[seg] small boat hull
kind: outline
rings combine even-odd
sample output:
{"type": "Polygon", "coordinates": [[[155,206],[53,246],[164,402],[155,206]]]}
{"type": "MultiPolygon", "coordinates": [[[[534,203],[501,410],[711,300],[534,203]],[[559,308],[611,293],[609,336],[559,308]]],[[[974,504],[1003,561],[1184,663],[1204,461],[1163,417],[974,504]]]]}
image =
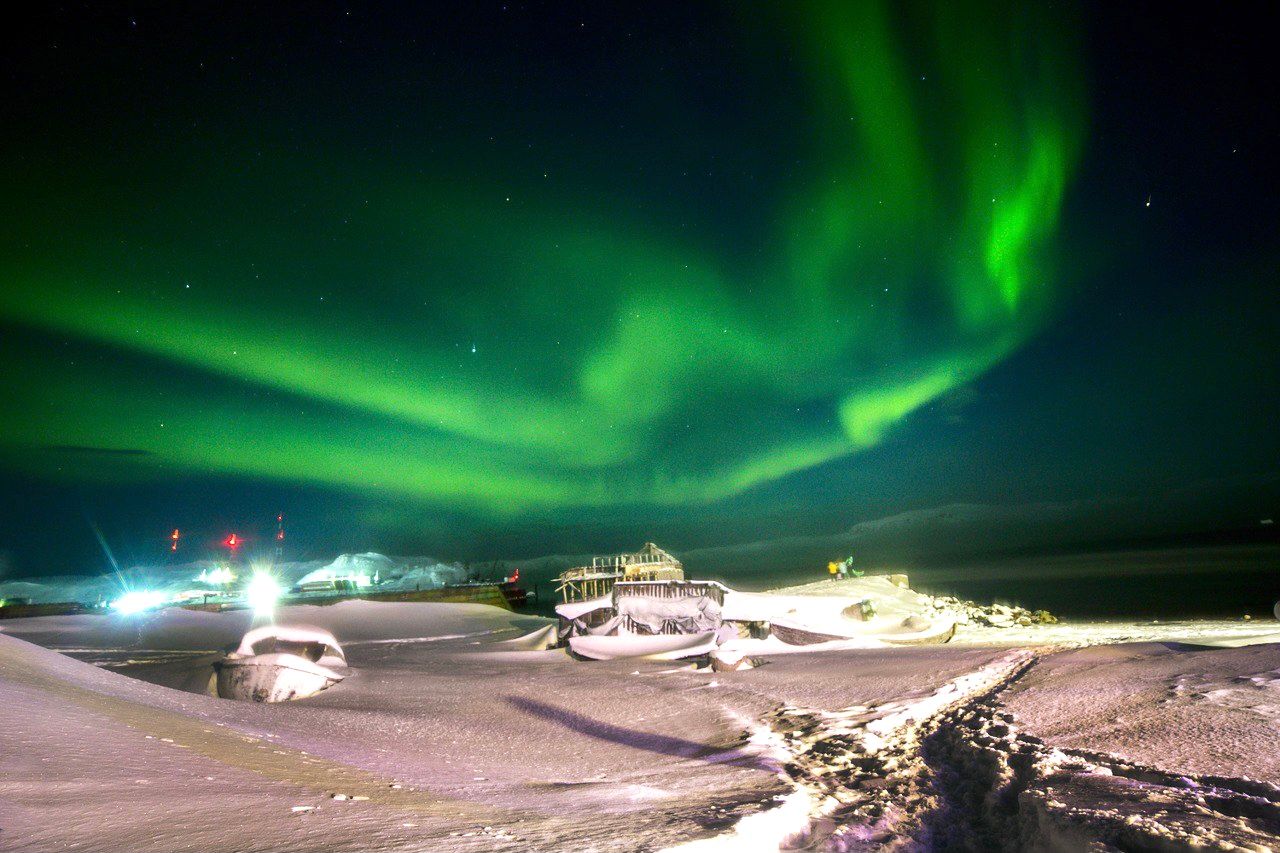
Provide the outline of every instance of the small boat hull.
{"type": "Polygon", "coordinates": [[[239,660],[229,659],[216,663],[217,695],[222,698],[259,702],[280,702],[312,696],[341,681],[343,677],[296,655],[280,654],[268,654],[239,660]]]}
{"type": "Polygon", "coordinates": [[[956,631],[956,621],[944,621],[925,630],[911,633],[899,634],[886,634],[879,637],[883,642],[897,646],[943,644],[948,642],[953,638],[956,631]]]}

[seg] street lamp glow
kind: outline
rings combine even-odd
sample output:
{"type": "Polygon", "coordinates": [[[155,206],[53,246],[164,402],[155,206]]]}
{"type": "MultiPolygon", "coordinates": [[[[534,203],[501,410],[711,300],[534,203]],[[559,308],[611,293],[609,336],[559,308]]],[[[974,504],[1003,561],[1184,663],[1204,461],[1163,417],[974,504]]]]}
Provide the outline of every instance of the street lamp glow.
{"type": "Polygon", "coordinates": [[[271,613],[281,593],[280,588],[276,581],[269,573],[259,571],[255,574],[245,590],[245,598],[252,609],[258,614],[271,613]]]}
{"type": "Polygon", "coordinates": [[[123,615],[130,615],[162,606],[167,602],[168,598],[166,594],[158,591],[130,591],[111,603],[112,608],[123,615]]]}

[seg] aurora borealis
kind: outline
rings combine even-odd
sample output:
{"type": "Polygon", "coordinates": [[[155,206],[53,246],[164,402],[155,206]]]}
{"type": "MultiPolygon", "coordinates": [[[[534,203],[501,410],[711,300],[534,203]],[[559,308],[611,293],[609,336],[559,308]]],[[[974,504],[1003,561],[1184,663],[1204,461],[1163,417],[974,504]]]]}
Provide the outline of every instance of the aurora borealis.
{"type": "Polygon", "coordinates": [[[1096,121],[1086,13],[1068,6],[810,3],[655,11],[515,3],[409,14],[374,5],[225,15],[162,8],[51,14],[12,65],[22,131],[7,146],[0,386],[18,416],[0,421],[0,464],[25,482],[141,486],[214,478],[238,488],[307,486],[427,512],[442,509],[487,524],[550,522],[563,525],[716,513],[729,501],[781,513],[812,482],[816,501],[856,501],[868,484],[837,485],[931,408],[956,406],[974,386],[1091,308],[1107,225],[1097,220],[1100,195],[1081,179],[1096,121]],[[1085,197],[1076,227],[1067,220],[1072,193],[1085,197]]]}

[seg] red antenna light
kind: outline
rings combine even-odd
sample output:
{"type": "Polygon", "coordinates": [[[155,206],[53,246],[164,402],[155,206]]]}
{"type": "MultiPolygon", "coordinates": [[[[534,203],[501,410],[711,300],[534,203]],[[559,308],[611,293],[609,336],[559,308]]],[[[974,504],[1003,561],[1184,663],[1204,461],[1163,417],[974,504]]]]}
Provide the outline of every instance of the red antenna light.
{"type": "Polygon", "coordinates": [[[170,536],[171,542],[171,552],[177,552],[180,537],[180,533],[179,529],[174,529],[170,536]]]}
{"type": "Polygon", "coordinates": [[[225,539],[223,544],[234,552],[235,549],[238,548],[242,541],[237,534],[232,533],[225,539]]]}

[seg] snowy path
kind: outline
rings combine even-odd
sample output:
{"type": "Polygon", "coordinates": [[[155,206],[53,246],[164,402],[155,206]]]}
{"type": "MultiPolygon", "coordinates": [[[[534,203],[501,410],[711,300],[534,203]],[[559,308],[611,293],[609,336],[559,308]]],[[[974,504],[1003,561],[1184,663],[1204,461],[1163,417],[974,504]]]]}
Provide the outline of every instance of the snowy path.
{"type": "Polygon", "coordinates": [[[947,711],[968,703],[973,696],[986,693],[1015,679],[1034,659],[1030,652],[1018,651],[950,680],[931,693],[914,701],[850,707],[833,711],[783,706],[766,717],[767,733],[757,734],[757,741],[775,743],[774,755],[782,760],[782,771],[795,788],[777,809],[745,819],[729,833],[671,848],[682,853],[816,849],[838,850],[875,849],[907,833],[918,817],[924,799],[914,787],[923,770],[922,740],[947,711]]]}
{"type": "Polygon", "coordinates": [[[1106,753],[1054,748],[1022,730],[1001,702],[1002,695],[1034,668],[1039,659],[1032,651],[1020,651],[951,681],[921,701],[829,711],[784,707],[769,715],[767,731],[756,734],[758,742],[771,742],[794,791],[770,810],[745,818],[727,833],[669,848],[682,853],[794,850],[857,851],[884,850],[1272,850],[1280,843],[1280,786],[1243,778],[1181,775],[1139,765],[1106,753]]]}

